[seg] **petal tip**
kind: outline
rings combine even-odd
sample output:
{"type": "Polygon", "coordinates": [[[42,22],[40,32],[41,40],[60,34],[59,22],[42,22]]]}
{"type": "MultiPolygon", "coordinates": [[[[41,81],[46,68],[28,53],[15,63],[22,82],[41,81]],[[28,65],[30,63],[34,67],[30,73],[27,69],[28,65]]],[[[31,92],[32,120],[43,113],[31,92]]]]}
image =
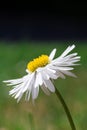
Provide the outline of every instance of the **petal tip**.
{"type": "Polygon", "coordinates": [[[55,47],[51,52],[49,56],[49,57],[52,61],[54,57],[57,49],[55,47]]]}

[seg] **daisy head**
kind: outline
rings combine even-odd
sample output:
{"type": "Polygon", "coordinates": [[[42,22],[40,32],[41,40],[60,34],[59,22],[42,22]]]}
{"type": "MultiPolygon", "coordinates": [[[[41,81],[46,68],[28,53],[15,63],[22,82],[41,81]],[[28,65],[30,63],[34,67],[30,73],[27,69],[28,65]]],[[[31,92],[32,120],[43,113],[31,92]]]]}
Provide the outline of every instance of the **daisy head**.
{"type": "Polygon", "coordinates": [[[40,88],[47,94],[49,94],[49,92],[55,92],[55,88],[52,82],[54,80],[60,77],[61,78],[65,78],[65,75],[76,77],[76,76],[70,71],[74,69],[73,66],[77,65],[76,62],[78,62],[80,60],[80,56],[77,56],[77,53],[75,53],[69,54],[69,52],[73,50],[75,47],[75,45],[71,45],[73,46],[70,46],[58,57],[54,59],[55,53],[56,53],[56,49],[53,49],[49,56],[44,54],[40,56],[39,57],[32,60],[33,61],[28,62],[26,70],[27,74],[21,78],[17,79],[7,80],[2,82],[4,82],[8,84],[6,85],[12,86],[12,90],[10,90],[9,95],[12,95],[19,102],[25,92],[25,99],[28,100],[30,99],[30,95],[31,95],[33,100],[37,98],[39,92],[39,88],[40,88]]]}

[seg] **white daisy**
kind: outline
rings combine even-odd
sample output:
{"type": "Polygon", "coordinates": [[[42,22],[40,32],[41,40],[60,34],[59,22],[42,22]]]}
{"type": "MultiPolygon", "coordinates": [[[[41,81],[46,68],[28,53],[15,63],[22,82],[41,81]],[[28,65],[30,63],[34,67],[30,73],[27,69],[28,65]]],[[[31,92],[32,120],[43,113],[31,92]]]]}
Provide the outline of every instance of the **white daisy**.
{"type": "Polygon", "coordinates": [[[4,82],[8,84],[6,85],[10,85],[14,87],[12,88],[14,89],[10,90],[9,95],[12,95],[19,102],[25,92],[25,99],[28,100],[29,100],[31,94],[33,100],[37,98],[39,91],[39,87],[47,94],[49,94],[49,91],[54,92],[55,92],[55,88],[52,82],[52,80],[59,78],[59,77],[64,78],[65,78],[65,75],[67,75],[71,76],[76,77],[72,72],[69,72],[75,68],[71,67],[78,64],[74,64],[80,60],[80,56],[77,56],[77,53],[73,53],[68,55],[67,54],[75,48],[75,45],[71,45],[73,46],[70,46],[57,58],[53,60],[54,57],[56,52],[56,49],[53,49],[49,56],[47,55],[42,55],[32,61],[29,62],[26,69],[27,75],[23,76],[22,78],[9,80],[3,81],[4,82]]]}

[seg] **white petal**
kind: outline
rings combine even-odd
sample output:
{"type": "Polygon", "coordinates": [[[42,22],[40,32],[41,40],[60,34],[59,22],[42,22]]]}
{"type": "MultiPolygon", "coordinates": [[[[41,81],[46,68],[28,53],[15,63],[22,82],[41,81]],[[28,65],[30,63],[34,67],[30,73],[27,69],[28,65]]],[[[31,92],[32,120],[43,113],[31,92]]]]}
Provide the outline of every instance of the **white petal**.
{"type": "Polygon", "coordinates": [[[50,67],[53,65],[48,65],[50,66],[46,67],[45,71],[46,70],[48,69],[51,73],[55,74],[57,72],[52,68],[50,67]]]}
{"type": "Polygon", "coordinates": [[[56,70],[61,70],[59,71],[64,70],[73,70],[75,68],[69,67],[63,66],[65,67],[59,66],[54,66],[52,67],[56,70]]]}
{"type": "Polygon", "coordinates": [[[32,73],[30,77],[28,76],[29,77],[26,82],[27,82],[25,86],[24,87],[22,92],[24,93],[26,91],[28,91],[26,90],[30,88],[31,90],[31,85],[32,85],[34,81],[35,73],[32,73]]]}
{"type": "Polygon", "coordinates": [[[24,84],[24,87],[22,91],[23,94],[25,91],[27,91],[28,87],[29,89],[32,84],[31,82],[34,80],[30,79],[29,78],[29,82],[28,80],[25,86],[24,84]]]}
{"type": "Polygon", "coordinates": [[[23,83],[20,90],[16,93],[15,98],[16,100],[22,93],[23,95],[23,88],[25,85],[25,83],[23,83]]]}
{"type": "Polygon", "coordinates": [[[50,95],[50,93],[48,89],[46,88],[44,84],[41,86],[41,88],[46,95],[50,95]]]}
{"type": "Polygon", "coordinates": [[[23,95],[22,93],[21,93],[17,100],[17,104],[19,102],[23,95]]]}
{"type": "Polygon", "coordinates": [[[28,69],[26,69],[26,72],[29,73],[28,69]]]}
{"type": "Polygon", "coordinates": [[[71,45],[73,46],[69,46],[62,54],[61,57],[64,57],[65,56],[71,51],[75,48],[75,45],[71,45]]]}
{"type": "Polygon", "coordinates": [[[51,61],[54,57],[56,52],[56,49],[53,49],[49,56],[49,58],[51,61]]]}
{"type": "Polygon", "coordinates": [[[14,85],[19,84],[24,80],[21,78],[18,79],[8,80],[2,82],[9,83],[11,83],[8,85],[11,85],[16,84],[14,85]]]}
{"type": "Polygon", "coordinates": [[[63,73],[69,76],[74,77],[76,78],[77,76],[73,73],[69,71],[63,71],[63,73]]]}
{"type": "Polygon", "coordinates": [[[16,87],[15,85],[13,89],[9,91],[9,95],[11,95],[18,92],[19,90],[20,92],[21,86],[22,85],[16,85],[16,87]]]}
{"type": "Polygon", "coordinates": [[[43,84],[41,72],[37,72],[35,82],[35,88],[38,87],[38,86],[43,84]]]}
{"type": "Polygon", "coordinates": [[[65,77],[63,73],[61,71],[57,70],[57,72],[56,72],[59,78],[60,77],[63,79],[65,79],[65,77]]]}
{"type": "Polygon", "coordinates": [[[23,77],[19,79],[15,79],[6,81],[4,82],[11,83],[9,84],[13,85],[13,89],[9,91],[9,95],[13,95],[11,96],[13,97],[18,100],[16,101],[19,102],[25,92],[26,92],[26,99],[29,100],[30,95],[32,88],[33,83],[34,85],[35,78],[35,74],[37,73],[33,73],[29,74],[29,73],[23,77]]]}
{"type": "Polygon", "coordinates": [[[55,92],[55,88],[53,84],[50,80],[44,80],[44,84],[51,92],[55,92]]]}
{"type": "Polygon", "coordinates": [[[40,74],[42,74],[42,78],[45,80],[49,80],[50,78],[50,77],[45,71],[41,71],[43,72],[40,74]]]}
{"type": "Polygon", "coordinates": [[[20,91],[16,94],[15,98],[18,98],[21,95],[21,93],[23,94],[24,92],[27,91],[27,89],[29,90],[30,89],[31,90],[31,86],[32,86],[34,80],[34,73],[32,73],[31,75],[28,75],[26,77],[27,80],[26,80],[22,83],[22,85],[19,86],[21,87],[20,91]],[[29,79],[28,78],[29,78],[29,79]],[[29,80],[29,81],[28,81],[29,80]]]}
{"type": "Polygon", "coordinates": [[[26,91],[25,100],[28,101],[29,101],[30,97],[30,95],[31,91],[26,91]]]}
{"type": "Polygon", "coordinates": [[[63,57],[67,59],[77,56],[77,53],[74,53],[70,54],[65,57],[63,57]]]}
{"type": "Polygon", "coordinates": [[[32,92],[32,99],[36,99],[38,95],[39,91],[39,87],[36,87],[36,89],[33,85],[32,92]]]}
{"type": "MultiPolygon", "coordinates": [[[[14,87],[9,93],[10,95],[15,94],[15,98],[18,98],[19,97],[21,93],[23,93],[27,90],[28,86],[28,82],[29,84],[32,78],[32,74],[31,76],[27,75],[26,78],[25,82],[23,78],[25,78],[25,76],[22,78],[23,82],[15,86],[14,87]]],[[[15,79],[15,81],[16,81],[16,80],[15,79]]],[[[15,82],[14,81],[14,83],[15,83],[15,82]]],[[[14,84],[13,83],[13,85],[14,85],[14,84]]]]}
{"type": "Polygon", "coordinates": [[[51,71],[52,69],[47,68],[46,71],[47,75],[48,74],[51,79],[57,79],[59,77],[56,75],[56,71],[55,70],[55,74],[51,71]]]}

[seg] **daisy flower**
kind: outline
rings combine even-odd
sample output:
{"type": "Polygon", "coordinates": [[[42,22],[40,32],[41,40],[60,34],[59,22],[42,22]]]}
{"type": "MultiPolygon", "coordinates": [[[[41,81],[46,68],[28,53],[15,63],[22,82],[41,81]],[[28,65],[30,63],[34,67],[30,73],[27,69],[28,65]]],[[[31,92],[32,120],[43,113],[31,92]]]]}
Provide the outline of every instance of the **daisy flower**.
{"type": "Polygon", "coordinates": [[[9,95],[11,95],[19,102],[25,92],[25,99],[28,100],[30,99],[30,95],[31,95],[33,100],[37,98],[39,91],[39,87],[47,94],[49,94],[49,92],[55,92],[55,88],[53,83],[52,80],[54,80],[60,77],[61,78],[65,78],[65,75],[76,77],[71,71],[71,70],[75,69],[72,67],[79,64],[74,64],[80,60],[80,56],[77,56],[77,53],[67,54],[70,52],[75,48],[75,45],[71,45],[73,46],[70,46],[58,57],[54,59],[55,53],[56,53],[56,49],[53,49],[49,56],[47,55],[42,55],[37,58],[36,58],[28,63],[27,65],[27,69],[26,70],[27,74],[21,78],[17,79],[7,80],[2,82],[8,83],[6,84],[13,87],[11,91],[10,89],[9,95]]]}

